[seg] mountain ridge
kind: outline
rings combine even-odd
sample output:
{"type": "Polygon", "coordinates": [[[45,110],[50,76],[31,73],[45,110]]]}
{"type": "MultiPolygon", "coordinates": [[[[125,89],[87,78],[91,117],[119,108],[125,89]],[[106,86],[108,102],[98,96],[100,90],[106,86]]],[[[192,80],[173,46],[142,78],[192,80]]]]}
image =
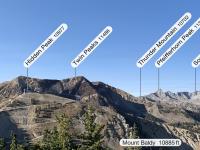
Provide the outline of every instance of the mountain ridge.
{"type": "MultiPolygon", "coordinates": [[[[65,83],[71,81],[76,80],[77,83],[74,84],[80,84],[80,82],[86,82],[90,84],[92,86],[103,84],[101,85],[106,86],[113,87],[109,85],[104,83],[104,82],[97,81],[91,82],[86,78],[84,76],[80,76],[64,79],[60,80],[54,79],[46,79],[32,78],[24,76],[19,76],[10,81],[7,81],[0,83],[0,90],[1,90],[3,85],[6,85],[12,82],[13,85],[15,83],[19,85],[21,95],[27,87],[27,79],[28,81],[29,86],[32,84],[30,83],[35,81],[41,83],[40,86],[44,85],[42,83],[46,83],[45,82],[51,84],[55,84],[60,82],[61,84],[65,85],[65,83]],[[41,82],[42,80],[43,82],[41,82]]],[[[200,96],[200,91],[193,92],[181,91],[179,92],[165,91],[161,89],[149,94],[147,94],[141,97],[149,97],[152,95],[157,96],[155,97],[160,97],[160,98],[164,96],[165,98],[168,97],[173,99],[177,99],[177,100],[181,98],[186,99],[193,99],[191,98],[197,95],[200,96]]],[[[31,89],[33,88],[29,87],[29,91],[30,90],[33,92],[40,92],[42,91],[37,91],[37,87],[34,88],[36,89],[31,89]]],[[[130,94],[128,95],[132,95],[132,96],[134,95],[130,94]]],[[[120,88],[115,88],[118,89],[120,88]]],[[[139,99],[139,96],[138,97],[139,99]]]]}
{"type": "Polygon", "coordinates": [[[187,101],[197,100],[197,98],[200,102],[200,91],[192,92],[176,92],[176,93],[169,91],[164,92],[161,88],[160,90],[158,90],[155,92],[144,96],[142,96],[156,101],[159,100],[169,100],[182,101],[186,101],[189,100],[187,101]]]}
{"type": "MultiPolygon", "coordinates": [[[[88,104],[94,107],[98,123],[106,125],[103,133],[105,137],[105,145],[107,145],[113,149],[123,149],[119,144],[119,140],[122,138],[128,138],[129,133],[134,123],[137,124],[141,138],[180,138],[183,144],[177,149],[193,149],[197,150],[200,145],[200,106],[190,102],[191,100],[182,101],[172,99],[169,95],[170,93],[163,92],[164,93],[154,93],[150,96],[136,97],[124,91],[101,82],[91,82],[83,76],[61,80],[54,80],[31,78],[21,76],[10,81],[0,84],[0,112],[0,120],[5,120],[0,123],[0,135],[9,136],[9,131],[14,130],[19,137],[23,137],[21,142],[30,142],[41,137],[44,129],[47,128],[51,128],[56,124],[55,119],[55,115],[59,113],[65,113],[72,117],[76,130],[80,132],[83,127],[81,120],[84,109],[88,104]],[[29,91],[25,93],[23,89],[26,89],[26,81],[28,81],[28,87],[29,91]]],[[[182,94],[177,95],[186,98],[187,93],[182,94]]]]}

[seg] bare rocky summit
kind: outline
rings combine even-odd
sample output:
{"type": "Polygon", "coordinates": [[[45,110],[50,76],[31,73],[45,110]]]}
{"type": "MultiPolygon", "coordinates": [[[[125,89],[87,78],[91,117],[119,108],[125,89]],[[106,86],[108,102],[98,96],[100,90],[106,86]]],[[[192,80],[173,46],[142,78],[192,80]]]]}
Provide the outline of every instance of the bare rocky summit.
{"type": "Polygon", "coordinates": [[[0,135],[3,137],[8,139],[12,130],[14,131],[21,142],[28,143],[37,141],[42,137],[43,131],[47,128],[52,128],[56,125],[55,116],[60,113],[64,113],[71,117],[76,130],[71,132],[79,132],[83,130],[82,116],[86,106],[91,105],[95,108],[96,122],[106,125],[103,131],[104,139],[104,144],[115,150],[122,149],[119,144],[119,140],[122,138],[128,138],[128,133],[135,122],[139,130],[140,138],[180,138],[182,141],[182,145],[177,148],[170,147],[165,149],[196,150],[200,149],[200,97],[200,93],[192,93],[184,92],[176,93],[159,91],[155,93],[139,98],[131,95],[121,90],[100,82],[91,82],[83,77],[79,77],[62,80],[52,80],[28,78],[21,76],[13,80],[0,84],[0,135]],[[25,93],[24,92],[28,80],[29,91],[25,93]]]}

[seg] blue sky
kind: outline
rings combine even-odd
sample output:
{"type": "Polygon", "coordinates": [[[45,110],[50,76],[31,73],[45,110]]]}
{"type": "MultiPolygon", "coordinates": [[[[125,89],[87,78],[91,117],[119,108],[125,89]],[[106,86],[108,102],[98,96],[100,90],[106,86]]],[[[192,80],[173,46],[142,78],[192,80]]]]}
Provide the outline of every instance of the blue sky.
{"type": "MultiPolygon", "coordinates": [[[[113,27],[113,32],[77,69],[77,74],[82,75],[92,81],[102,81],[131,93],[137,96],[139,93],[139,70],[136,66],[136,61],[186,12],[192,12],[192,18],[155,56],[142,70],[142,94],[147,94],[157,90],[157,72],[154,63],[178,37],[200,17],[200,0],[167,0],[163,1],[159,0],[103,0],[99,1],[89,0],[51,0],[53,1],[45,0],[1,0],[0,3],[0,53],[0,82],[12,79],[20,75],[25,75],[26,71],[23,65],[23,61],[58,27],[61,23],[67,23],[69,28],[57,42],[50,48],[45,53],[38,61],[31,66],[30,71],[30,76],[39,78],[60,79],[68,78],[74,76],[74,71],[70,64],[77,54],[91,42],[105,27],[109,25],[113,27]]],[[[160,69],[161,79],[161,88],[165,90],[175,91],[194,91],[194,70],[191,66],[191,62],[200,52],[200,30],[160,69]]],[[[200,74],[199,68],[196,76],[200,74]]],[[[200,79],[198,79],[198,86],[200,82],[200,79]]]]}

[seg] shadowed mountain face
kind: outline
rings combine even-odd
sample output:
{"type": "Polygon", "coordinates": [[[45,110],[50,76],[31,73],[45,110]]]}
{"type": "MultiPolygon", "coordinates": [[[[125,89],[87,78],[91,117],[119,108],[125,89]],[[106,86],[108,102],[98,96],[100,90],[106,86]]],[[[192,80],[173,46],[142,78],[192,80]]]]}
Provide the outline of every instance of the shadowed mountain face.
{"type": "Polygon", "coordinates": [[[10,97],[22,94],[25,92],[23,91],[27,89],[27,81],[28,83],[28,88],[29,92],[34,92],[43,94],[46,93],[60,96],[68,98],[70,97],[73,98],[78,99],[79,96],[82,96],[95,93],[95,90],[92,84],[86,79],[82,77],[72,78],[73,79],[59,80],[43,80],[32,78],[28,78],[21,76],[17,78],[10,82],[2,83],[4,84],[0,85],[0,95],[6,97],[10,97]]]}
{"type": "Polygon", "coordinates": [[[82,116],[86,106],[91,104],[95,109],[95,113],[97,117],[96,121],[101,124],[105,124],[105,128],[103,132],[105,140],[104,144],[113,149],[123,149],[119,144],[119,140],[122,138],[127,138],[133,124],[136,123],[139,129],[140,138],[180,138],[183,142],[182,146],[174,149],[198,149],[200,146],[200,122],[200,116],[199,93],[189,93],[185,92],[176,93],[159,91],[155,93],[139,98],[133,96],[119,89],[117,89],[101,82],[91,82],[83,77],[79,77],[62,80],[45,80],[32,78],[28,78],[20,76],[14,80],[0,84],[0,118],[3,122],[0,123],[0,135],[8,139],[11,129],[20,137],[21,142],[34,142],[41,138],[42,135],[45,128],[52,128],[56,125],[55,116],[60,113],[65,113],[72,118],[76,131],[71,132],[79,132],[83,131],[82,116]],[[24,93],[26,85],[28,81],[28,92],[24,93]]]}

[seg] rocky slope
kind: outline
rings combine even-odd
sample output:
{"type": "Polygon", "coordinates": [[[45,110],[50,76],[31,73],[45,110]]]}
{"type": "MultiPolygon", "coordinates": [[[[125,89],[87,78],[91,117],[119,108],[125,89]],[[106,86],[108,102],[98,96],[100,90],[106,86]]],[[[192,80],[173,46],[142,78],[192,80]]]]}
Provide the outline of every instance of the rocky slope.
{"type": "Polygon", "coordinates": [[[105,140],[104,144],[115,150],[119,149],[123,149],[119,144],[119,140],[122,138],[127,138],[132,125],[136,123],[139,129],[140,138],[180,138],[183,143],[179,148],[167,148],[170,149],[181,149],[188,150],[193,149],[198,150],[200,146],[200,116],[199,93],[175,93],[159,91],[150,95],[139,98],[131,95],[119,89],[117,89],[101,82],[91,82],[83,77],[79,77],[63,80],[46,80],[31,78],[25,79],[27,78],[21,76],[11,81],[0,84],[0,135],[7,139],[12,131],[14,131],[22,142],[34,142],[41,138],[45,128],[52,128],[56,124],[55,115],[63,112],[74,119],[71,119],[75,125],[76,131],[71,132],[78,132],[83,131],[82,116],[86,106],[91,104],[95,109],[95,113],[97,117],[96,121],[105,125],[104,131],[103,132],[105,140]],[[25,93],[24,92],[28,80],[29,92],[25,93]]]}

